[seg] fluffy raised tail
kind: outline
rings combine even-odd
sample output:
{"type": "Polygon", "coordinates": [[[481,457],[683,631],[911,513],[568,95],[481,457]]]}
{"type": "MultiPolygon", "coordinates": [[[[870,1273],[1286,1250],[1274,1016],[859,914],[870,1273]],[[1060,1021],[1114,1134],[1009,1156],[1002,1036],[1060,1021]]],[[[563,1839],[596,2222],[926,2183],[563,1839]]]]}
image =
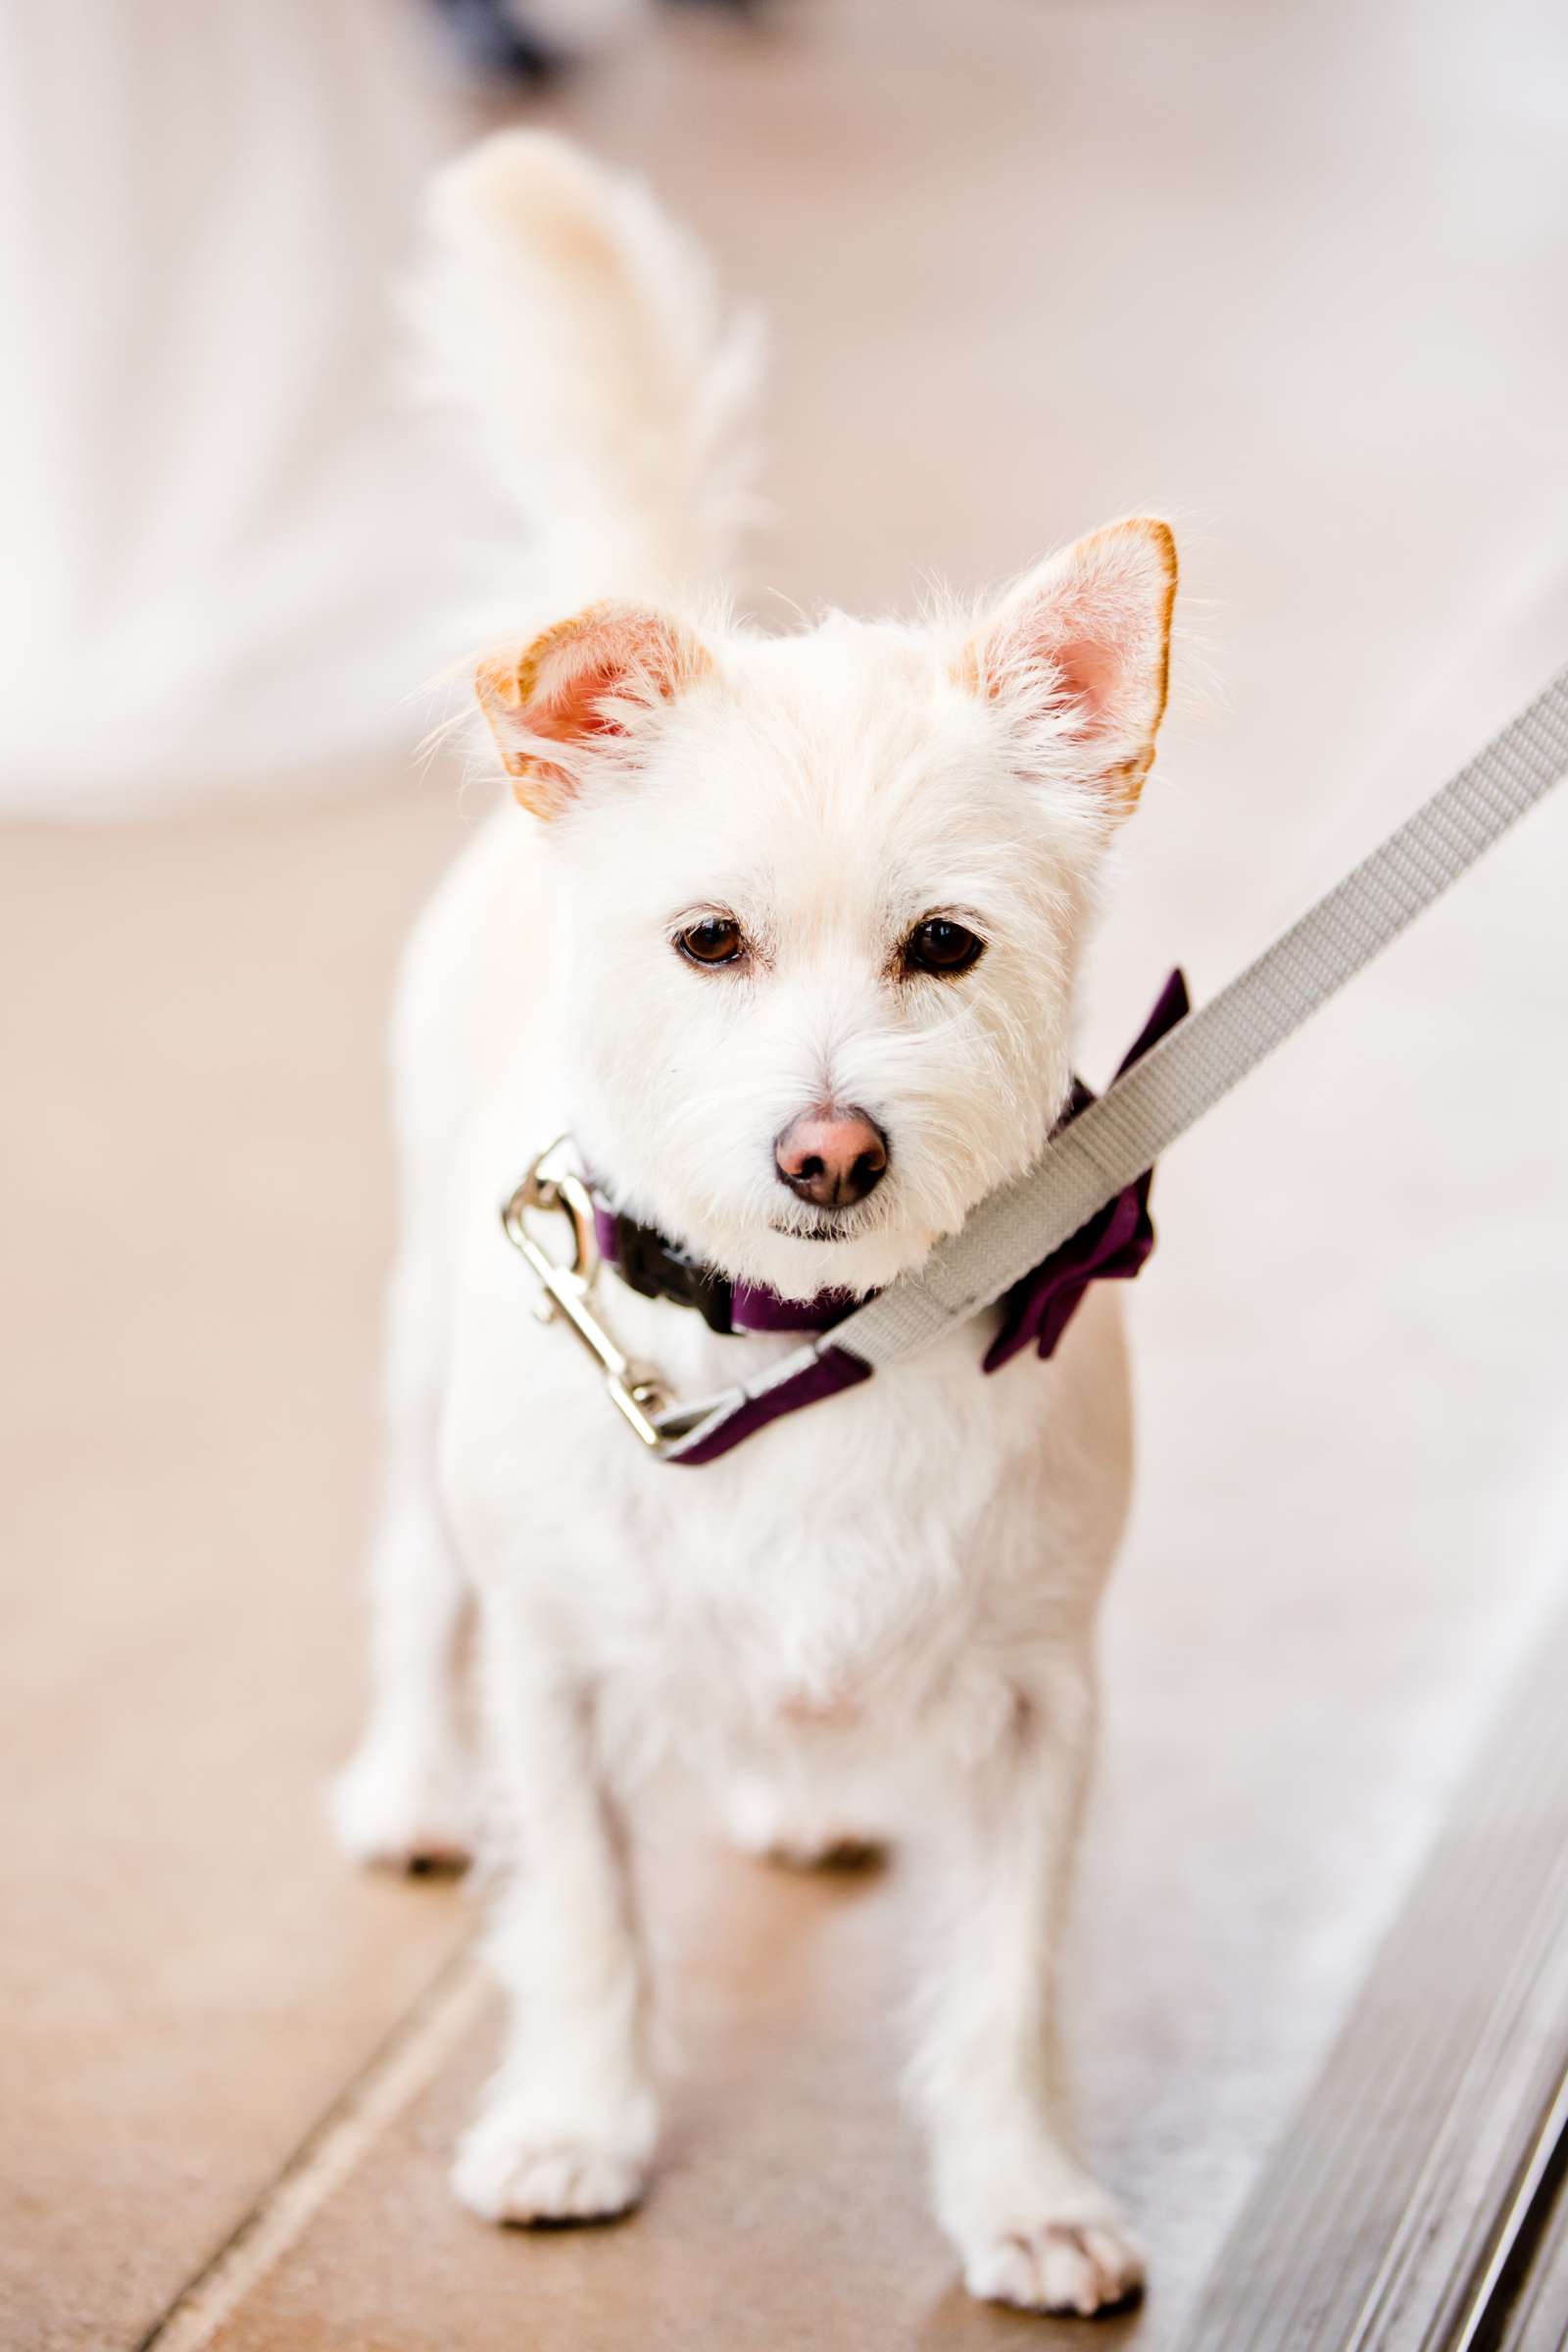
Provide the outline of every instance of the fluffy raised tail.
{"type": "Polygon", "coordinates": [[[561,603],[601,595],[650,596],[706,590],[723,582],[747,510],[751,458],[746,429],[759,371],[760,333],[756,314],[726,315],[706,254],[665,217],[640,182],[608,172],[563,138],[535,130],[495,134],[438,175],[430,194],[427,262],[415,293],[426,389],[458,416],[489,484],[529,534],[531,564],[542,564],[561,603]]]}

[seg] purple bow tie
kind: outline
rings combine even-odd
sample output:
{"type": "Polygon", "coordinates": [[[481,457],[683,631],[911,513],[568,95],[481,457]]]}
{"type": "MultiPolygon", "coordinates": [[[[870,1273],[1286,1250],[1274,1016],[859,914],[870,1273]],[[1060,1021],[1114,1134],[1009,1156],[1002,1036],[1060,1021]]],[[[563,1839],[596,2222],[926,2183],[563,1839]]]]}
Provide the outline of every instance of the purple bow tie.
{"type": "MultiPolygon", "coordinates": [[[[1051,1357],[1091,1283],[1099,1279],[1133,1279],[1154,1248],[1155,1234],[1149,1207],[1152,1172],[1151,1168],[1125,1189],[1002,1298],[1002,1326],[984,1357],[983,1370],[994,1373],[1033,1341],[1042,1359],[1051,1357]]],[[[1137,1039],[1117,1068],[1118,1078],[1183,1018],[1191,1007],[1183,974],[1173,970],[1137,1039]]],[[[1092,1092],[1075,1078],[1072,1098],[1058,1131],[1096,1100],[1092,1092]]]]}
{"type": "MultiPolygon", "coordinates": [[[[1135,1278],[1152,1250],[1155,1236],[1149,1208],[1152,1169],[1146,1171],[1002,1298],[1000,1326],[983,1359],[983,1372],[994,1373],[1032,1344],[1042,1358],[1051,1357],[1094,1280],[1135,1278]]],[[[808,1301],[788,1301],[766,1288],[731,1283],[650,1229],[596,1200],[596,1226],[601,1254],[637,1292],[693,1306],[720,1333],[768,1332],[825,1333],[844,1320],[858,1302],[842,1290],[825,1290],[808,1301]]],[[[870,1378],[871,1367],[845,1348],[823,1348],[808,1369],[747,1403],[707,1440],[676,1457],[682,1464],[697,1465],[714,1458],[768,1422],[870,1378]]],[[[1171,974],[1140,1034],[1118,1068],[1119,1077],[1186,1015],[1190,1001],[1179,969],[1171,974]]],[[[1057,1133],[1096,1099],[1077,1079],[1057,1133]]]]}

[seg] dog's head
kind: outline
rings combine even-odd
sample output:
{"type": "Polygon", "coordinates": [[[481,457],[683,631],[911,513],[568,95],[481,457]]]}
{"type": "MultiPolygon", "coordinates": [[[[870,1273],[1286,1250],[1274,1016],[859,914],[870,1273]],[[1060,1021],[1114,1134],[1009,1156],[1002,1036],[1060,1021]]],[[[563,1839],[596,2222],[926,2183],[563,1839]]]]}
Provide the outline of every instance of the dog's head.
{"type": "Polygon", "coordinates": [[[1137,802],[1163,709],[1176,558],[1168,529],[1142,518],[1110,527],[1051,560],[969,629],[829,621],[806,636],[765,640],[636,607],[597,606],[479,672],[479,694],[521,804],[548,822],[566,979],[576,1135],[591,1163],[627,1207],[733,1275],[802,1298],[829,1286],[863,1293],[912,1266],[990,1191],[1036,1157],[1068,1093],[1072,982],[1096,872],[1112,831],[1137,802]]]}

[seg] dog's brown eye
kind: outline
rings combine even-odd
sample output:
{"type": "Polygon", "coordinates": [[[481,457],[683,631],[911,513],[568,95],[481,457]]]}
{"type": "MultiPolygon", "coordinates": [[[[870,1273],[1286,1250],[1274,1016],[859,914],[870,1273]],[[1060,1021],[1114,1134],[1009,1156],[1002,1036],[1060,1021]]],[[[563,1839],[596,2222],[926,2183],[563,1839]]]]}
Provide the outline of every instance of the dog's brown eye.
{"type": "Polygon", "coordinates": [[[984,943],[965,926],[946,918],[932,918],[916,927],[905,944],[904,960],[907,969],[946,976],[955,975],[970,968],[984,952],[984,943]]]}
{"type": "Polygon", "coordinates": [[[677,949],[689,961],[706,966],[716,966],[736,962],[744,953],[744,941],[739,925],[733,918],[715,915],[706,917],[679,933],[675,942],[677,949]]]}

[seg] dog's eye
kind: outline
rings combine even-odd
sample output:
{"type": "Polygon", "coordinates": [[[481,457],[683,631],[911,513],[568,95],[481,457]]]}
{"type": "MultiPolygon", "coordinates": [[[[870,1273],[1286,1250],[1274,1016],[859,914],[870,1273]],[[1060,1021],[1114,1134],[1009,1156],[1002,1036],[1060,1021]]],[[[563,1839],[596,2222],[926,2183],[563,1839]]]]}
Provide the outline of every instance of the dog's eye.
{"type": "Polygon", "coordinates": [[[740,926],[731,916],[709,915],[676,934],[675,944],[678,951],[688,961],[709,967],[734,963],[744,955],[745,944],[740,926]]]}
{"type": "Polygon", "coordinates": [[[909,970],[952,977],[970,968],[984,952],[984,943],[968,928],[948,918],[936,917],[919,924],[906,942],[903,953],[905,967],[909,970]]]}

